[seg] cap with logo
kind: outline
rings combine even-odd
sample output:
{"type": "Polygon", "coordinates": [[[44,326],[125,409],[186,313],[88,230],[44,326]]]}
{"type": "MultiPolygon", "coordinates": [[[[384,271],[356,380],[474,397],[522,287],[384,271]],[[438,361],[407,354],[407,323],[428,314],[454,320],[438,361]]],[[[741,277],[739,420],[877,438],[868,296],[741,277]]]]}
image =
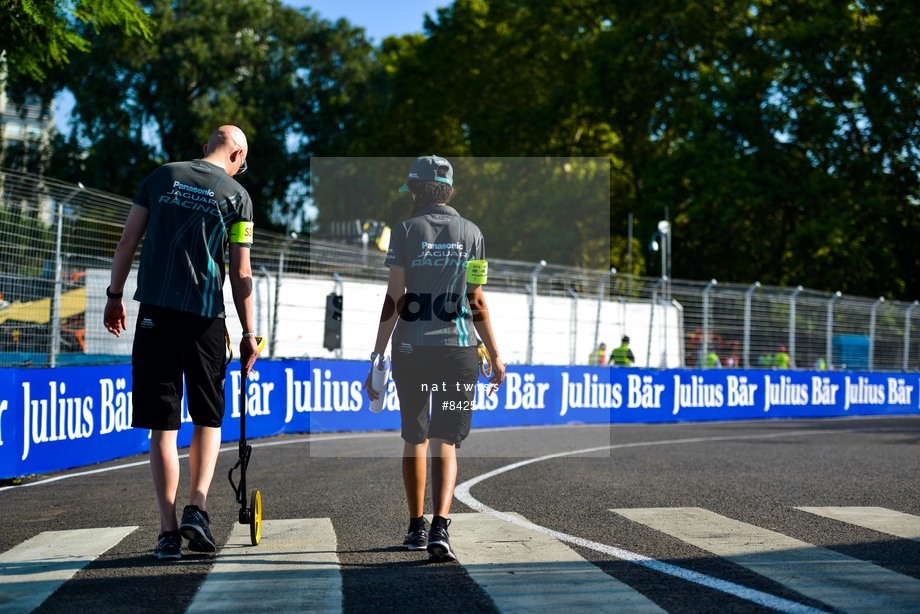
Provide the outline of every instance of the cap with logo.
{"type": "Polygon", "coordinates": [[[452,186],[453,182],[453,170],[451,165],[445,158],[435,155],[421,156],[413,161],[410,167],[407,182],[398,191],[405,192],[409,191],[409,181],[415,180],[428,181],[438,181],[452,186]]]}

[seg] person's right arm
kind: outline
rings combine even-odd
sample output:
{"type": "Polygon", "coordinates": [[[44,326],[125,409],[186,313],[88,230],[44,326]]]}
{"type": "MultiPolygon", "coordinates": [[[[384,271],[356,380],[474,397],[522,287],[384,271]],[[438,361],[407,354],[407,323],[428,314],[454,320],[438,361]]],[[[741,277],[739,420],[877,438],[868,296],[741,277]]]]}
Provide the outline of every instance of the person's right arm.
{"type": "MultiPolygon", "coordinates": [[[[406,292],[405,279],[405,271],[401,266],[390,266],[386,296],[384,298],[378,329],[373,352],[379,354],[384,354],[400,314],[398,307],[406,292]]],[[[371,386],[372,371],[369,371],[365,384],[369,399],[373,400],[377,399],[381,391],[377,391],[371,386]]]]}
{"type": "MultiPolygon", "coordinates": [[[[149,218],[149,208],[134,204],[130,210],[120,239],[113,258],[109,289],[114,294],[122,293],[138,246],[146,231],[149,218]]],[[[127,316],[123,298],[119,299],[107,299],[104,314],[104,325],[109,332],[119,338],[121,330],[126,330],[127,316]]]]}

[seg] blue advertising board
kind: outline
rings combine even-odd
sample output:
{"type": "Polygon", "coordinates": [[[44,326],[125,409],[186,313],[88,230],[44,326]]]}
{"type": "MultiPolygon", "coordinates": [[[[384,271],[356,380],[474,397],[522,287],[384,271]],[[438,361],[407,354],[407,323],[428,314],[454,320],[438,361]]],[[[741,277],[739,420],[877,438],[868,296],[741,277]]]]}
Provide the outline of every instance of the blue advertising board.
{"type": "MultiPolygon", "coordinates": [[[[490,397],[484,377],[476,386],[473,428],[590,423],[594,424],[821,417],[920,413],[919,378],[916,374],[762,370],[654,370],[627,368],[511,365],[502,389],[490,397]]],[[[149,448],[149,431],[131,428],[131,366],[121,364],[47,369],[0,369],[0,479],[44,473],[147,452],[149,448]]],[[[389,384],[382,413],[371,413],[363,387],[369,363],[358,361],[259,361],[247,381],[247,439],[281,434],[399,430],[399,405],[392,380],[389,384]]],[[[241,371],[232,367],[227,372],[226,393],[227,407],[222,434],[223,441],[239,440],[241,371]]],[[[191,426],[180,429],[179,446],[187,446],[191,439],[191,426]]],[[[182,423],[191,423],[185,409],[182,423]]]]}

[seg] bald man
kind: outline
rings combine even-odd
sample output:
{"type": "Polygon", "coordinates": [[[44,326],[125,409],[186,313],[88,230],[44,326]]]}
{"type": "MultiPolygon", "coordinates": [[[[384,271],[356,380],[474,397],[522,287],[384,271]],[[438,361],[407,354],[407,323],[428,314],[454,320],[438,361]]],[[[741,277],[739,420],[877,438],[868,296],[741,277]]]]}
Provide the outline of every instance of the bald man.
{"type": "Polygon", "coordinates": [[[254,332],[252,277],[249,251],[253,236],[251,196],[233,177],[247,170],[248,141],[237,126],[225,125],[215,130],[204,147],[204,158],[159,166],[140,184],[113,259],[104,317],[105,328],[117,337],[127,328],[123,291],[138,246],[144,237],[134,299],[140,303],[132,353],[132,427],[151,430],[150,465],[159,511],[160,530],[154,553],[160,559],[180,559],[183,536],[192,552],[216,552],[207,511],[207,495],[213,477],[221,439],[220,429],[225,410],[224,382],[226,366],[224,287],[224,255],[229,243],[229,273],[233,299],[243,332],[240,348],[241,370],[247,375],[259,355],[254,332]],[[177,495],[180,472],[177,443],[182,414],[183,379],[189,414],[194,427],[189,457],[191,488],[181,521],[177,523],[177,495]]]}

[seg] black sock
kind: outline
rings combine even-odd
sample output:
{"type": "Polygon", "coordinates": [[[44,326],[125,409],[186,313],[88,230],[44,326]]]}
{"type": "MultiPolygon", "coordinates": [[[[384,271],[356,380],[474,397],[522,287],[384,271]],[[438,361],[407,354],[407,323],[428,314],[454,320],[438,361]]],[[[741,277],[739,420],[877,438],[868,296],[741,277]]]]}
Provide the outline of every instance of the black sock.
{"type": "Polygon", "coordinates": [[[425,523],[425,519],[424,516],[421,516],[417,518],[410,518],[410,526],[414,528],[419,527],[424,527],[425,523]]]}
{"type": "Polygon", "coordinates": [[[447,518],[440,516],[435,515],[433,518],[432,523],[432,527],[437,526],[435,525],[446,526],[447,524],[447,518]]]}

